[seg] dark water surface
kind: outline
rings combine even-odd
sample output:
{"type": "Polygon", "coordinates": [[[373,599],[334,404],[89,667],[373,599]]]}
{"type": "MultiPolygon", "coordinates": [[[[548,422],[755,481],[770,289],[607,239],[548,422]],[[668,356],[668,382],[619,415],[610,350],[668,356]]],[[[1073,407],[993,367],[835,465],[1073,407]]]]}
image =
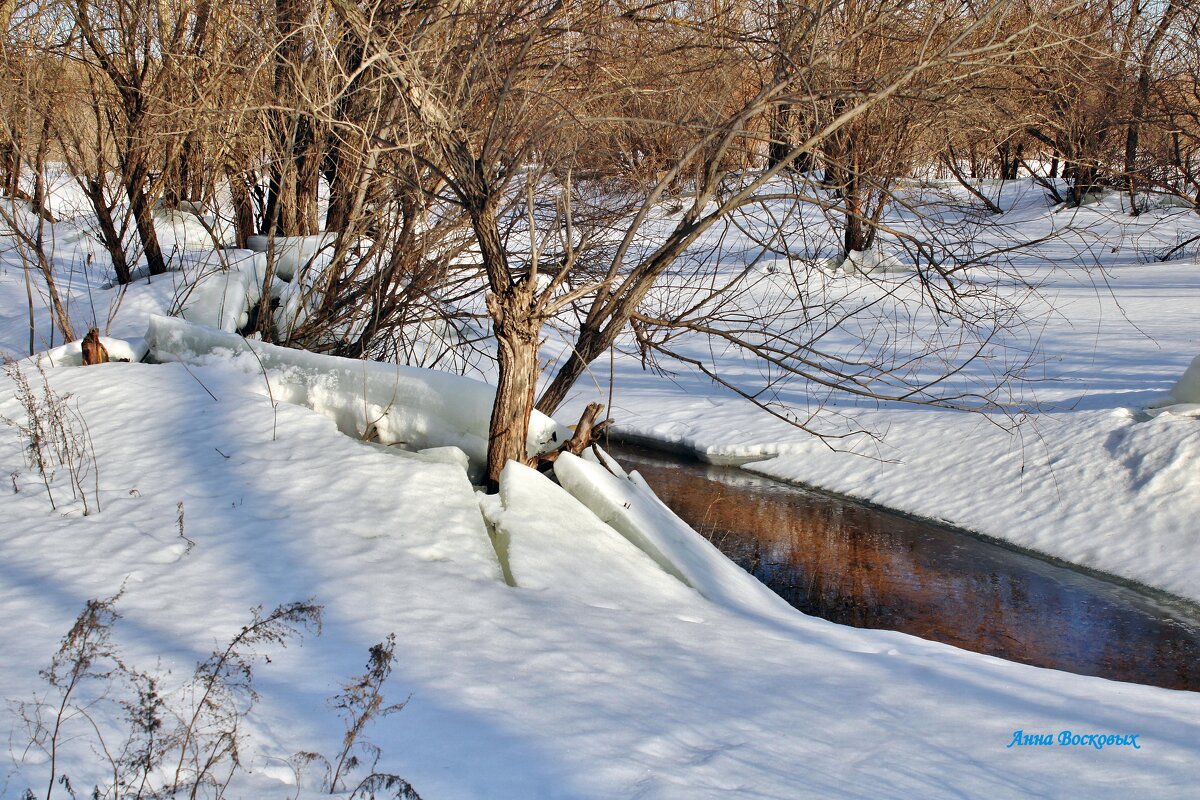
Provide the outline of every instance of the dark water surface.
{"type": "Polygon", "coordinates": [[[609,449],[627,469],[637,469],[672,510],[800,611],[856,627],[890,629],[1019,662],[1124,681],[1200,692],[1200,608],[1170,597],[1077,570],[958,531],[821,494],[728,467],[716,467],[648,449],[616,444],[609,449]]]}

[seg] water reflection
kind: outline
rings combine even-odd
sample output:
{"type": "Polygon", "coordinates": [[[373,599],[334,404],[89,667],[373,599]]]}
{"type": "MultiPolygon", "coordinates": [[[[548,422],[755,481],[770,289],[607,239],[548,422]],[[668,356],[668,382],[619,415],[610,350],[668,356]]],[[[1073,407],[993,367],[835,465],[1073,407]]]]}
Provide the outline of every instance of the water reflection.
{"type": "Polygon", "coordinates": [[[611,450],[627,468],[638,470],[671,508],[732,558],[801,611],[846,625],[896,630],[1015,661],[1117,680],[1200,691],[1200,615],[1194,607],[1063,567],[955,531],[849,503],[730,468],[709,466],[630,446],[612,446],[611,450]]]}

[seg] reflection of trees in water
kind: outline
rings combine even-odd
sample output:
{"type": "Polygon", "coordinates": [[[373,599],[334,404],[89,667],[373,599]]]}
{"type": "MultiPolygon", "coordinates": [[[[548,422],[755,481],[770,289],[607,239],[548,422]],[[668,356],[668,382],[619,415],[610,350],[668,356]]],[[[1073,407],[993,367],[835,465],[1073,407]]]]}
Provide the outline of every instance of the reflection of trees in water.
{"type": "Polygon", "coordinates": [[[1200,632],[1173,625],[1047,574],[1046,567],[1024,567],[1021,558],[928,526],[744,475],[725,480],[721,469],[632,459],[632,466],[640,471],[670,507],[735,561],[800,610],[844,625],[900,630],[921,637],[1022,662],[1177,688],[1200,688],[1200,632]]]}

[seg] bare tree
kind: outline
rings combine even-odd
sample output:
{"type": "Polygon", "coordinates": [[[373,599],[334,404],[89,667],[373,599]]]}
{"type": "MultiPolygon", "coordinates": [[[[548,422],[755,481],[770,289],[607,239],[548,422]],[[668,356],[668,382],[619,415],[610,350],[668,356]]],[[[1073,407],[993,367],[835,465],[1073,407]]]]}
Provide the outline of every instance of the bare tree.
{"type": "MultiPolygon", "coordinates": [[[[681,18],[649,3],[609,16],[604,9],[536,1],[412,8],[404,25],[394,19],[384,31],[371,6],[338,0],[334,8],[345,26],[359,37],[365,57],[386,66],[386,78],[405,101],[413,154],[445,179],[444,199],[465,212],[487,287],[487,307],[497,345],[498,387],[487,471],[494,483],[507,459],[524,459],[527,427],[539,373],[538,348],[546,324],[566,324],[576,330],[570,352],[537,404],[552,412],[589,365],[629,327],[669,327],[690,314],[650,317],[640,310],[653,290],[707,233],[771,199],[822,204],[821,196],[796,185],[780,194],[776,181],[789,165],[880,110],[904,90],[945,91],[955,78],[937,69],[956,62],[986,59],[1016,39],[978,36],[1000,5],[976,11],[953,2],[942,3],[919,37],[894,48],[897,57],[867,83],[838,83],[805,62],[774,60],[770,79],[697,97],[668,117],[633,117],[634,124],[670,130],[674,136],[662,169],[638,184],[626,178],[621,191],[605,192],[601,181],[575,178],[582,163],[597,164],[594,150],[585,161],[572,142],[599,140],[596,129],[625,130],[631,115],[594,117],[596,107],[612,114],[614,97],[636,97],[639,87],[622,82],[619,63],[607,74],[617,76],[589,93],[578,72],[610,41],[637,40],[641,57],[652,61],[701,42],[713,53],[745,53],[756,34],[753,17],[698,10],[681,18]],[[830,102],[833,113],[765,171],[730,172],[763,157],[770,147],[769,120],[784,105],[815,102],[830,102]],[[680,214],[665,232],[650,233],[662,203],[683,188],[680,214]]],[[[783,368],[851,389],[859,378],[798,352],[774,353],[757,344],[748,351],[783,368]]],[[[948,280],[943,298],[953,296],[948,271],[929,259],[933,277],[948,280]]],[[[896,389],[895,397],[930,399],[917,391],[896,389]]],[[[685,302],[690,311],[705,307],[707,301],[692,297],[685,302]]],[[[615,159],[599,171],[616,171],[615,159]]]]}

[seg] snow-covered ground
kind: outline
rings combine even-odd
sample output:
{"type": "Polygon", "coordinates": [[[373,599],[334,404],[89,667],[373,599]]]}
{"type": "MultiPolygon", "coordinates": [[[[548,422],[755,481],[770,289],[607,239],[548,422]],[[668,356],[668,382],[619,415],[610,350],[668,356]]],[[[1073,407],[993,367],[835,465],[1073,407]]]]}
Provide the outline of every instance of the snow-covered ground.
{"type": "MultiPolygon", "coordinates": [[[[842,397],[829,399],[813,425],[837,434],[855,427],[871,434],[824,441],[767,414],[702,377],[684,373],[664,377],[645,372],[637,357],[616,355],[612,414],[622,433],[680,446],[708,460],[740,463],[761,474],[810,485],[969,529],[1200,601],[1200,430],[1194,405],[1177,405],[1167,396],[1200,350],[1200,265],[1194,257],[1158,263],[1150,254],[1200,231],[1200,216],[1165,210],[1135,219],[1107,207],[1081,209],[1070,222],[1078,231],[1043,245],[1019,270],[1041,286],[1035,306],[1041,309],[1039,367],[1011,387],[1006,409],[982,414],[842,397]],[[1171,406],[1163,413],[1145,414],[1155,403],[1171,406]]],[[[585,401],[608,399],[609,364],[605,358],[594,364],[594,379],[582,381],[562,416],[569,419],[585,401]]],[[[1059,216],[1028,209],[1028,200],[1017,197],[1031,236],[1040,235],[1059,216]]],[[[784,399],[805,410],[812,397],[799,385],[783,391],[784,399]]],[[[973,379],[986,380],[987,360],[959,376],[964,387],[973,379]]],[[[731,358],[724,366],[727,375],[753,373],[755,367],[731,358]]],[[[706,357],[712,349],[694,339],[684,354],[706,357]]]]}
{"type": "MultiPolygon", "coordinates": [[[[1112,682],[1019,665],[899,634],[841,627],[794,612],[682,529],[637,484],[568,458],[561,488],[524,468],[509,467],[499,496],[481,500],[451,450],[411,457],[345,435],[334,383],[282,396],[297,370],[263,359],[179,356],[185,361],[76,367],[65,357],[45,369],[54,392],[69,394],[89,432],[95,462],[82,485],[102,510],[84,517],[60,469],[54,510],[15,430],[0,438],[0,469],[13,476],[0,525],[0,695],[11,762],[0,779],[0,796],[45,795],[51,767],[22,720],[59,699],[41,676],[86,600],[121,593],[112,639],[127,665],[158,677],[168,706],[184,714],[195,700],[185,686],[195,664],[235,636],[256,608],[307,600],[323,606],[323,631],[280,646],[261,644],[253,678],[260,700],[241,722],[243,763],[226,796],[277,799],[319,794],[320,767],[296,771],[288,760],[301,751],[336,759],[345,727],[327,700],[363,670],[368,648],[395,633],[397,665],[384,687],[388,702],[410,701],[364,733],[381,751],[378,769],[402,775],[425,798],[959,797],[996,796],[1191,797],[1200,760],[1200,695],[1112,682]]],[[[888,435],[867,457],[831,451],[696,378],[663,379],[618,356],[614,414],[625,428],[728,456],[781,455],[752,467],[961,524],[1197,598],[1197,420],[1169,413],[1143,418],[1139,410],[1171,387],[1200,347],[1194,312],[1200,281],[1194,261],[1146,265],[1131,252],[1106,255],[1106,274],[1042,267],[1056,308],[1041,338],[1050,363],[1035,388],[1042,407],[1011,434],[980,415],[918,407],[845,405],[837,409],[888,435]]],[[[111,780],[87,717],[68,718],[56,766],[83,795],[111,780]]],[[[149,314],[172,310],[178,275],[130,289],[110,330],[115,337],[145,336],[149,314]]],[[[0,340],[16,356],[28,346],[24,274],[8,252],[0,276],[0,340]]],[[[112,748],[121,746],[121,686],[92,679],[78,696],[112,748]]],[[[81,273],[71,293],[82,320],[94,309],[101,323],[116,295],[81,273]]],[[[11,380],[3,381],[0,416],[23,420],[11,380]]],[[[87,267],[63,237],[62,266],[87,267]]],[[[44,310],[36,311],[39,335],[49,330],[44,310]]]]}

